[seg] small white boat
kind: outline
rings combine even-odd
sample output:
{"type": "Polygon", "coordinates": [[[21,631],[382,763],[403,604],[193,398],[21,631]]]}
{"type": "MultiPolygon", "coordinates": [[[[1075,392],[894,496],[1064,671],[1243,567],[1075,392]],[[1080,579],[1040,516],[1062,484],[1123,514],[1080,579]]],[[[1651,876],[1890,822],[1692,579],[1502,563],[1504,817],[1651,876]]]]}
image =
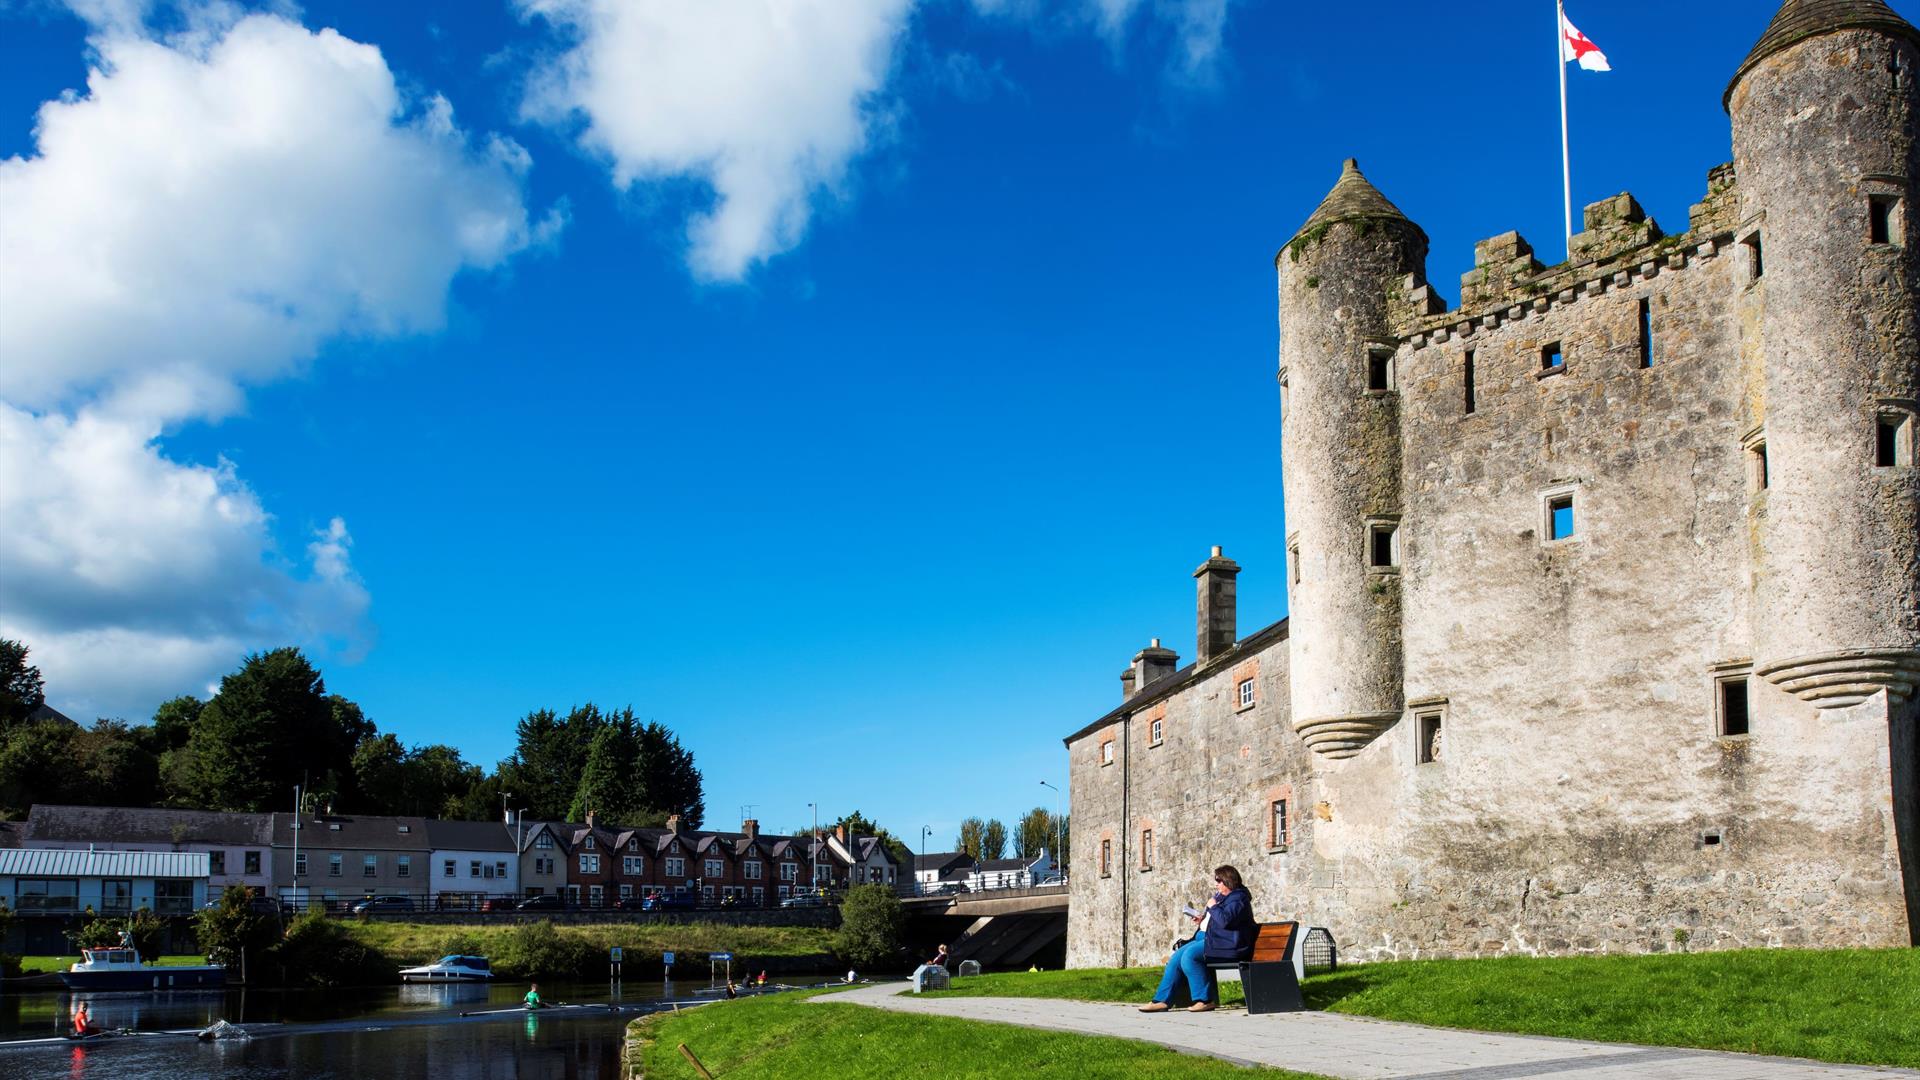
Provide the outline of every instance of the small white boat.
{"type": "Polygon", "coordinates": [[[226,980],[226,970],[218,965],[172,966],[150,966],[143,963],[138,953],[128,941],[118,947],[81,949],[82,959],[58,975],[68,989],[75,991],[130,991],[223,988],[226,980]]]}
{"type": "Polygon", "coordinates": [[[468,955],[449,955],[432,964],[404,969],[399,973],[403,982],[412,983],[440,983],[485,982],[493,978],[489,960],[485,957],[468,955]]]}

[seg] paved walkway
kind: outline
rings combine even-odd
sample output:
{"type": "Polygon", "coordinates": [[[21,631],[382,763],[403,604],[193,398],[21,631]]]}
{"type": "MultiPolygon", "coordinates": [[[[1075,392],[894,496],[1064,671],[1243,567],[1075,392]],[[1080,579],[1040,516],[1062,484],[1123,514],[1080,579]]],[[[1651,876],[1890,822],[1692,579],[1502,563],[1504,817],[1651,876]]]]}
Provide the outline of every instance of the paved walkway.
{"type": "Polygon", "coordinates": [[[1318,1012],[1252,1015],[1233,1007],[1206,1014],[1141,1014],[1129,1005],[1018,998],[930,998],[904,994],[903,983],[873,985],[813,999],[825,1003],[852,1003],[897,1011],[1145,1041],[1248,1065],[1268,1065],[1353,1080],[1520,1080],[1539,1077],[1590,1080],[1914,1080],[1920,1072],[1676,1048],[1662,1048],[1462,1031],[1318,1012]]]}

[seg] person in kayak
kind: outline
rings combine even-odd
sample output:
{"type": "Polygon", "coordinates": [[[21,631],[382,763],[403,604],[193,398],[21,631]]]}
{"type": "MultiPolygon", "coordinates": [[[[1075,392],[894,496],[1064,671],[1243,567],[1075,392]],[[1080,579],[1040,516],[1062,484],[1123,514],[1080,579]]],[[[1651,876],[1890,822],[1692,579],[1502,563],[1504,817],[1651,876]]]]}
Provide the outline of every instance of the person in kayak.
{"type": "Polygon", "coordinates": [[[88,1006],[85,1002],[80,1002],[72,1017],[72,1036],[77,1037],[86,1037],[97,1033],[98,1029],[92,1023],[88,1006]]]}
{"type": "Polygon", "coordinates": [[[532,983],[524,999],[525,1008],[532,1010],[540,1009],[545,1007],[539,995],[537,983],[532,983]]]}

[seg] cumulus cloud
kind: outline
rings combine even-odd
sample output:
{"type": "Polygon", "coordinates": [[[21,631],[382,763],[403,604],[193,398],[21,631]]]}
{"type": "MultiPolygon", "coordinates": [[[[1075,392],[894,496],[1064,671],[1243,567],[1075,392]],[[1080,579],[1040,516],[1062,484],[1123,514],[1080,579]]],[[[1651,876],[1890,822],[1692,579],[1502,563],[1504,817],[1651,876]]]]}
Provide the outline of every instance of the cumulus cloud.
{"type": "Polygon", "coordinates": [[[533,72],[523,108],[530,119],[577,130],[582,147],[608,161],[615,185],[622,188],[670,178],[694,178],[711,189],[712,206],[692,218],[687,227],[688,265],[703,280],[737,281],[756,264],[797,244],[806,230],[814,197],[841,182],[849,162],[867,147],[876,121],[876,99],[890,76],[896,44],[906,29],[913,0],[736,0],[691,4],[678,0],[518,0],[523,14],[544,21],[560,35],[564,45],[533,72]]]}
{"type": "Polygon", "coordinates": [[[164,696],[199,690],[248,650],[296,641],[350,654],[370,641],[368,592],[353,569],[346,522],[329,520],[289,556],[281,551],[274,518],[226,461],[206,465],[170,459],[158,440],[171,425],[222,417],[243,406],[245,388],[295,371],[331,340],[425,334],[442,326],[451,280],[464,270],[493,268],[557,230],[558,217],[536,221],[524,204],[528,154],[508,139],[464,133],[444,97],[403,94],[379,49],[275,15],[241,15],[226,4],[189,5],[171,14],[172,34],[157,37],[143,0],[83,0],[74,6],[94,27],[87,87],[40,106],[33,153],[0,163],[0,515],[0,634],[29,642],[56,704],[83,717],[101,711],[138,717],[164,696]]]}

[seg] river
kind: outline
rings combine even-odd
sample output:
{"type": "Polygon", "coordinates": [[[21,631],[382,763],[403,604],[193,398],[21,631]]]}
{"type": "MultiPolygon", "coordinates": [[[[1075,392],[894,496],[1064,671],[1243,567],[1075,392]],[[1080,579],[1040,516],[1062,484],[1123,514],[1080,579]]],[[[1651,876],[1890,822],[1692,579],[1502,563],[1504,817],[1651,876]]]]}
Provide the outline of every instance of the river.
{"type": "Polygon", "coordinates": [[[364,1080],[612,1080],[618,1076],[623,1029],[634,1017],[664,1001],[704,999],[705,978],[667,983],[582,984],[542,983],[542,997],[552,1003],[618,1003],[623,1009],[561,1009],[532,1014],[516,1009],[527,986],[509,983],[487,986],[392,986],[333,991],[248,991],[70,995],[64,991],[11,994],[0,998],[0,1078],[195,1080],[206,1077],[236,1080],[300,1077],[364,1080]],[[202,1043],[190,1037],[155,1034],[71,1043],[19,1045],[19,1040],[55,1037],[67,1030],[71,1008],[85,999],[98,1027],[152,1032],[203,1027],[219,1019],[246,1025],[250,1038],[202,1043]],[[462,1017],[461,1013],[509,1010],[495,1015],[462,1017]]]}

